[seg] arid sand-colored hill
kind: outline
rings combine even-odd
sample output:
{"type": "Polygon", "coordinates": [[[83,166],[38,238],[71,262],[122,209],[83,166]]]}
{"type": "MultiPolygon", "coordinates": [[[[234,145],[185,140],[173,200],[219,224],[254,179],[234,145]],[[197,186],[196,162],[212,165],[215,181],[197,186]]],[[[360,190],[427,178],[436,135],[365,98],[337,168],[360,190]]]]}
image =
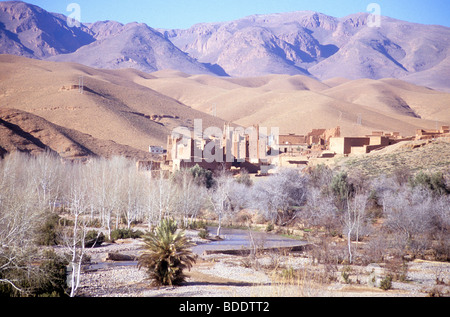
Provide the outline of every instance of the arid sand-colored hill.
{"type": "Polygon", "coordinates": [[[368,79],[352,80],[337,78],[321,82],[306,76],[271,75],[247,78],[221,78],[205,75],[196,75],[192,76],[178,72],[165,71],[152,74],[155,78],[136,78],[136,83],[146,86],[205,113],[216,113],[219,117],[243,126],[258,124],[267,127],[279,127],[281,133],[293,133],[304,134],[315,128],[333,128],[340,125],[344,135],[363,135],[374,131],[399,132],[404,135],[414,135],[417,128],[435,128],[436,124],[441,125],[450,123],[450,94],[415,85],[395,79],[372,80],[368,79]]]}
{"type": "Polygon", "coordinates": [[[78,64],[42,61],[9,55],[0,55],[0,107],[4,133],[10,135],[9,139],[3,136],[3,151],[13,147],[20,148],[14,138],[23,138],[11,124],[32,135],[38,141],[28,145],[30,151],[38,150],[44,145],[59,153],[71,149],[64,155],[75,157],[90,154],[103,156],[115,153],[126,156],[142,157],[150,145],[166,145],[167,137],[176,127],[185,126],[192,128],[195,119],[202,119],[204,128],[212,126],[222,128],[226,121],[246,127],[256,124],[267,128],[278,127],[281,133],[291,133],[304,134],[316,128],[333,128],[340,125],[343,135],[364,135],[374,131],[399,132],[403,135],[414,135],[416,129],[450,124],[450,94],[414,85],[395,79],[372,80],[368,79],[352,80],[337,78],[321,82],[306,76],[272,75],[244,78],[220,77],[205,75],[189,75],[179,71],[165,70],[149,74],[133,69],[109,70],[96,69],[78,64]],[[83,84],[82,94],[79,85],[81,79],[83,84]],[[7,145],[6,139],[17,145],[7,145]]]}
{"type": "MultiPolygon", "coordinates": [[[[28,114],[22,116],[35,122],[39,130],[43,128],[36,121],[43,119],[42,124],[50,124],[81,133],[101,142],[105,146],[106,142],[113,142],[118,145],[127,146],[135,150],[148,152],[149,145],[166,145],[168,135],[178,126],[193,127],[194,119],[202,119],[205,125],[223,127],[224,121],[193,109],[169,97],[134,82],[138,79],[150,79],[154,77],[134,69],[114,70],[100,70],[76,64],[49,62],[8,55],[0,55],[0,111],[6,108],[19,110],[28,114]],[[83,93],[80,93],[79,82],[82,77],[83,83],[83,93]]],[[[19,120],[12,123],[20,127],[25,121],[19,120]]],[[[90,152],[97,153],[99,149],[91,148],[90,152]]],[[[117,153],[124,153],[124,148],[117,153]]],[[[47,144],[43,139],[42,144],[47,144]]]]}
{"type": "Polygon", "coordinates": [[[121,156],[138,160],[152,160],[157,158],[147,151],[142,151],[126,145],[122,145],[110,140],[101,140],[75,130],[56,125],[42,118],[29,113],[15,109],[4,108],[0,108],[0,156],[15,151],[25,152],[31,154],[39,154],[47,151],[58,155],[62,158],[70,160],[81,160],[91,157],[104,157],[121,156]]]}
{"type": "Polygon", "coordinates": [[[449,172],[450,168],[450,138],[440,138],[433,140],[405,141],[368,154],[339,158],[335,160],[331,160],[331,167],[338,168],[344,171],[359,171],[361,175],[371,178],[375,178],[384,175],[390,175],[402,169],[407,171],[413,175],[420,172],[431,174],[439,172],[444,174],[449,172]]]}

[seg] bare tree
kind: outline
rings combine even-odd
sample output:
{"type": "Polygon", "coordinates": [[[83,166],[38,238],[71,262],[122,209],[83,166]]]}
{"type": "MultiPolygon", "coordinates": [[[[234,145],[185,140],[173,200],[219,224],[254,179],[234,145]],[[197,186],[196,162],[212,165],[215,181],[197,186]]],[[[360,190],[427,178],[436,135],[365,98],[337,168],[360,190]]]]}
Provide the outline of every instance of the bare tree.
{"type": "Polygon", "coordinates": [[[99,214],[102,224],[107,230],[107,235],[110,240],[113,224],[113,220],[116,219],[116,227],[119,214],[119,208],[121,187],[122,181],[120,175],[122,174],[123,162],[118,158],[113,158],[111,159],[97,159],[92,161],[91,174],[90,176],[93,187],[91,191],[93,207],[99,214]]]}
{"type": "Polygon", "coordinates": [[[393,178],[385,175],[381,175],[381,176],[377,178],[372,181],[371,185],[375,193],[377,202],[379,206],[382,206],[383,210],[383,215],[386,214],[386,208],[390,203],[391,199],[395,193],[404,189],[405,184],[400,184],[393,178]]]}
{"type": "Polygon", "coordinates": [[[171,217],[173,215],[175,206],[176,199],[176,187],[171,180],[166,177],[164,172],[160,171],[159,175],[150,179],[149,183],[147,201],[148,202],[147,209],[147,218],[149,229],[150,229],[152,225],[157,225],[164,219],[171,217]]]}
{"type": "Polygon", "coordinates": [[[297,217],[297,213],[293,212],[293,207],[301,206],[306,202],[307,186],[307,178],[299,173],[298,171],[289,169],[284,169],[275,175],[271,176],[265,180],[256,183],[253,188],[252,195],[252,205],[264,215],[266,219],[270,220],[275,223],[283,224],[287,222],[291,221],[297,217]]]}
{"type": "Polygon", "coordinates": [[[308,190],[306,207],[304,210],[303,217],[310,225],[315,226],[324,227],[328,233],[340,231],[341,224],[339,220],[337,207],[334,203],[332,196],[318,188],[313,187],[308,190]]]}
{"type": "Polygon", "coordinates": [[[123,172],[122,183],[122,187],[121,193],[122,197],[119,202],[121,206],[122,214],[126,222],[127,228],[130,229],[133,221],[142,220],[141,215],[144,208],[145,184],[145,175],[140,174],[133,166],[128,166],[123,172]]]}
{"type": "Polygon", "coordinates": [[[41,209],[48,208],[52,212],[54,212],[58,201],[61,196],[62,190],[63,166],[60,159],[52,152],[47,151],[32,159],[28,168],[31,172],[31,179],[35,185],[38,198],[39,205],[41,209]]]}
{"type": "Polygon", "coordinates": [[[404,250],[407,246],[412,249],[422,248],[427,240],[415,238],[432,231],[432,220],[433,200],[431,192],[423,188],[418,187],[414,189],[405,188],[399,192],[387,194],[384,200],[385,218],[385,228],[391,232],[396,237],[400,247],[404,250]]]}
{"type": "Polygon", "coordinates": [[[349,256],[349,263],[353,263],[353,255],[352,251],[351,242],[354,235],[357,244],[359,241],[359,237],[361,229],[365,222],[366,218],[366,210],[368,199],[368,195],[363,193],[357,193],[353,198],[349,198],[349,202],[347,204],[347,210],[343,218],[344,225],[344,229],[346,233],[347,240],[347,244],[349,256]]]}
{"type": "Polygon", "coordinates": [[[220,236],[222,225],[223,220],[232,213],[233,209],[231,197],[232,190],[235,183],[234,179],[229,175],[223,172],[215,179],[216,181],[215,186],[209,190],[209,195],[208,195],[210,203],[214,212],[218,217],[218,223],[217,236],[220,236]]]}
{"type": "Polygon", "coordinates": [[[205,204],[206,196],[206,190],[205,186],[199,185],[192,174],[189,170],[182,170],[176,174],[172,180],[176,186],[175,203],[175,214],[182,219],[185,228],[188,226],[190,222],[192,223],[199,213],[205,204]]]}
{"type": "Polygon", "coordinates": [[[2,273],[12,270],[27,272],[26,274],[30,274],[30,267],[22,264],[30,263],[35,252],[32,252],[34,245],[34,234],[44,218],[44,210],[38,208],[39,204],[39,200],[36,186],[30,181],[31,177],[31,172],[28,168],[32,162],[31,158],[23,154],[15,153],[7,156],[4,160],[0,162],[0,283],[5,283],[10,285],[21,293],[26,291],[19,286],[20,281],[8,278],[6,274],[2,273]]]}
{"type": "Polygon", "coordinates": [[[434,206],[433,211],[433,220],[436,231],[442,237],[450,234],[450,195],[444,195],[434,199],[433,206],[434,206]]]}
{"type": "Polygon", "coordinates": [[[71,256],[70,264],[72,273],[70,287],[71,287],[70,296],[74,297],[77,293],[80,284],[81,274],[81,268],[85,254],[85,239],[87,231],[86,216],[89,209],[89,194],[91,191],[91,175],[87,175],[86,170],[81,165],[75,164],[72,169],[70,184],[70,191],[67,195],[68,208],[73,219],[74,224],[71,230],[65,238],[66,246],[70,252],[71,256]]]}

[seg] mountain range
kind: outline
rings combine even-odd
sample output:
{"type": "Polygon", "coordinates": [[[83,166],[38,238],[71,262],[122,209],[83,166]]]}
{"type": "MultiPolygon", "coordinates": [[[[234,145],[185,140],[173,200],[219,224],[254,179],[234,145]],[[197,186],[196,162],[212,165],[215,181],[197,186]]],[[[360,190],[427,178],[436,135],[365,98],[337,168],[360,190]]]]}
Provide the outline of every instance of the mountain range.
{"type": "Polygon", "coordinates": [[[304,11],[266,15],[255,15],[233,21],[216,23],[201,23],[184,30],[170,29],[155,29],[143,23],[130,23],[125,25],[114,21],[103,21],[81,25],[77,27],[68,27],[65,15],[48,12],[36,6],[22,2],[8,1],[0,3],[0,53],[64,62],[74,62],[97,68],[109,69],[134,68],[147,73],[165,69],[173,69],[189,74],[204,74],[220,76],[243,77],[263,76],[272,74],[305,75],[321,81],[337,77],[347,78],[352,80],[366,78],[371,79],[394,78],[444,91],[450,91],[450,28],[436,25],[424,25],[382,17],[380,27],[368,27],[369,13],[360,13],[341,18],[337,18],[310,11],[304,11]]]}
{"type": "Polygon", "coordinates": [[[158,30],[141,23],[122,24],[114,21],[104,21],[72,27],[68,26],[66,17],[23,2],[0,2],[0,155],[17,150],[31,153],[51,151],[66,159],[83,159],[94,156],[108,157],[118,155],[144,160],[153,159],[148,150],[149,145],[165,146],[173,129],[180,126],[193,128],[195,119],[201,119],[204,127],[223,127],[226,122],[246,127],[258,124],[266,128],[279,127],[281,133],[306,134],[313,129],[341,127],[342,135],[364,135],[374,131],[399,132],[405,136],[414,135],[416,129],[427,128],[450,124],[450,53],[450,28],[422,25],[383,18],[380,29],[367,26],[367,14],[358,14],[338,19],[314,12],[299,12],[249,17],[230,22],[199,24],[185,30],[158,30]]]}

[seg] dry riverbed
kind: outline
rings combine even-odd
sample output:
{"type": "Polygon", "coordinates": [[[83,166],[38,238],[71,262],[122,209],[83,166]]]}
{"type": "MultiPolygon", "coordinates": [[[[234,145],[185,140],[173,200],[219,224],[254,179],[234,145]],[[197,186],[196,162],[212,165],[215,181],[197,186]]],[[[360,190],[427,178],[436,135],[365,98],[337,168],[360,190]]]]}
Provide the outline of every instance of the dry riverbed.
{"type": "MultiPolygon", "coordinates": [[[[394,281],[390,290],[384,291],[380,289],[379,284],[385,274],[383,267],[375,264],[364,267],[351,267],[345,280],[342,273],[346,267],[340,267],[333,273],[335,277],[334,282],[324,281],[323,276],[324,268],[319,265],[313,265],[310,259],[303,254],[286,255],[273,253],[258,256],[256,260],[247,256],[231,255],[200,255],[194,267],[187,273],[188,277],[185,285],[177,287],[164,287],[158,288],[150,286],[145,270],[139,270],[134,262],[104,262],[110,252],[138,257],[142,250],[142,240],[125,240],[110,244],[106,244],[88,251],[92,264],[101,263],[100,266],[93,265],[83,273],[78,296],[87,297],[255,297],[424,297],[433,295],[450,296],[450,263],[422,261],[409,262],[407,279],[403,282],[394,281]]],[[[196,232],[186,233],[198,243],[204,243],[196,236],[196,232]]]]}

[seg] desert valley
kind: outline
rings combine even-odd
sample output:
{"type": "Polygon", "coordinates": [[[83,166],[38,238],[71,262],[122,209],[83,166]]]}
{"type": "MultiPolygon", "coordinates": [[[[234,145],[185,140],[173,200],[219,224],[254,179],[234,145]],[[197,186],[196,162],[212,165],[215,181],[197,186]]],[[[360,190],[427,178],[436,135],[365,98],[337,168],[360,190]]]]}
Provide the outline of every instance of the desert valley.
{"type": "MultiPolygon", "coordinates": [[[[370,13],[356,13],[341,19],[310,11],[250,16],[235,21],[197,24],[186,30],[155,29],[143,23],[98,22],[69,26],[67,17],[24,2],[0,1],[0,243],[0,293],[15,296],[64,295],[77,296],[344,296],[450,296],[450,27],[425,25],[382,17],[380,27],[369,26],[370,13]],[[228,239],[220,228],[233,225],[248,230],[251,241],[250,252],[201,254],[178,288],[157,288],[145,282],[145,269],[151,268],[151,257],[138,256],[147,242],[145,233],[171,228],[166,219],[174,219],[196,246],[228,239]],[[52,290],[47,284],[35,286],[19,277],[38,274],[37,265],[22,271],[13,269],[23,263],[48,263],[24,251],[36,249],[36,240],[41,249],[51,248],[70,271],[68,284],[52,290]],[[195,142],[183,144],[173,131],[182,128],[194,137],[198,121],[204,130],[215,126],[224,134],[202,138],[200,154],[211,144],[232,156],[232,161],[205,163],[205,158],[186,164],[197,155],[195,142]],[[253,231],[282,234],[306,243],[301,251],[269,250],[253,240],[253,231]],[[251,137],[227,140],[226,132],[252,128],[268,128],[253,150],[251,137]],[[95,244],[86,247],[88,233],[94,234],[95,244]],[[91,269],[99,263],[115,263],[91,269]],[[110,259],[118,252],[122,259],[110,259]],[[129,281],[119,281],[122,273],[129,281]]],[[[179,257],[189,264],[195,261],[184,254],[179,257]]],[[[45,278],[60,278],[52,270],[45,278]]]]}

